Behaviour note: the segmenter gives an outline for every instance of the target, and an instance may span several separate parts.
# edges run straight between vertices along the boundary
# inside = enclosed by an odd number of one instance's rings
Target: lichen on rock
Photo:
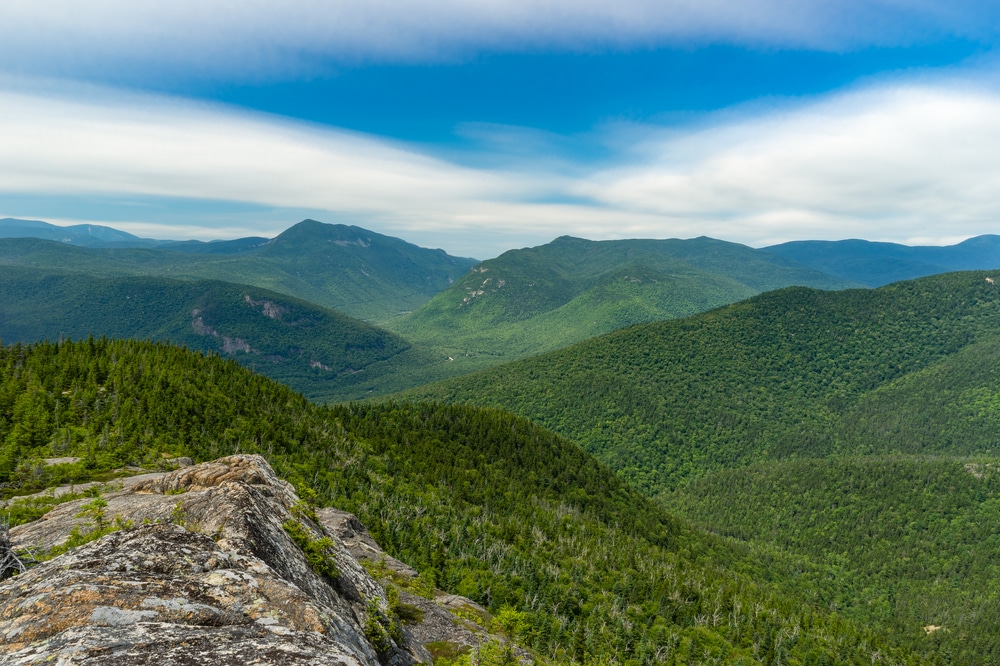
[[[408,634],[377,651],[365,636],[366,608],[387,606],[385,592],[335,536],[306,517],[292,514],[299,500],[289,483],[280,480],[261,456],[237,455],[163,474],[104,496],[106,515],[136,525],[74,549],[0,584],[0,664],[240,664],[362,664],[400,666],[430,661],[430,654]],[[74,528],[81,529],[80,509],[85,499],[61,504],[39,520],[11,529],[12,545],[42,553],[65,542]],[[336,581],[317,573],[281,525],[294,518],[318,540],[327,538],[339,574]]]

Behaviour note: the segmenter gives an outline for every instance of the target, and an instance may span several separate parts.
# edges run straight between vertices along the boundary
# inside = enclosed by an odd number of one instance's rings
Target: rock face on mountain
[[[408,627],[410,634],[420,644],[436,644],[454,651],[477,647],[491,638],[489,632],[470,618],[480,618],[485,621],[490,616],[486,610],[466,597],[448,594],[438,591],[433,600],[401,591],[400,596],[402,602],[417,611],[421,619]],[[320,523],[331,535],[335,535],[356,560],[376,562],[384,566],[393,576],[404,579],[417,577],[418,572],[408,565],[384,553],[357,517],[352,514],[332,508],[323,508],[316,511]],[[522,664],[531,664],[533,660],[527,651],[515,646],[514,651]]]
[[[117,521],[126,527],[34,567],[0,584],[0,664],[40,663],[121,665],[144,664],[325,664],[403,666],[432,659],[404,626],[393,624],[385,592],[332,533],[328,532],[260,456],[237,455],[167,473],[103,496],[101,501],[78,500],[59,505],[42,519],[10,530],[13,547],[41,553],[66,542],[73,534]]]

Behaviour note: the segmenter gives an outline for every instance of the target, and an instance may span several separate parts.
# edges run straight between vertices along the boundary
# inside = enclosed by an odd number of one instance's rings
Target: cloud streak
[[[52,0],[42,3],[25,0],[6,0],[0,7],[0,61],[8,71],[48,76],[145,77],[181,72],[212,78],[280,77],[317,71],[333,62],[382,61],[438,61],[482,52],[623,49],[727,43],[758,47],[801,48],[839,51],[872,46],[899,46],[947,36],[995,41],[1000,10],[994,2],[983,0],[625,0],[610,3],[603,0],[377,0],[361,3],[338,0],[214,0],[173,0],[169,3],[152,0]]]
[[[475,160],[490,167],[469,167],[413,146],[369,136],[162,96],[126,94],[97,89],[72,98],[49,92],[7,89],[0,97],[0,217],[4,195],[142,198],[225,201],[286,211],[309,210],[461,254],[484,257],[508,248],[543,243],[563,233],[593,238],[711,236],[758,245],[792,239],[861,237],[906,242],[937,242],[997,231],[1000,205],[1000,95],[992,89],[926,82],[873,87],[798,105],[724,114],[693,129],[638,127],[601,137],[617,147],[601,165],[516,154]],[[192,214],[190,236],[205,237],[213,233]],[[282,219],[272,222],[279,229],[297,220]],[[80,218],[101,219],[81,210]]]
[[[728,123],[681,136],[649,134],[635,163],[606,170],[579,186],[579,192],[612,207],[676,219],[701,220],[727,237],[752,238],[758,243],[820,235],[826,237],[873,237],[905,241],[995,232],[1000,210],[995,194],[1000,181],[1000,97],[995,92],[951,86],[901,86],[879,88],[844,94],[811,106]]]

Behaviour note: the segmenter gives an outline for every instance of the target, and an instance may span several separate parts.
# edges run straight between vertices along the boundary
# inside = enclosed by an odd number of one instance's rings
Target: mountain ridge
[[[871,287],[879,287],[893,282],[953,271],[1000,269],[1000,236],[987,234],[974,237],[950,246],[909,246],[896,243],[876,242],[858,239],[835,241],[794,241],[761,249],[782,256],[826,273],[859,282]]]
[[[470,272],[406,317],[390,322],[387,326],[414,341],[442,347],[459,354],[469,352],[500,357],[507,360],[544,352],[625,326],[684,316],[741,300],[767,289],[798,284],[835,289],[857,285],[797,265],[793,262],[734,243],[707,238],[690,239],[595,241],[563,236],[543,246],[510,251],[474,266]]]
[[[182,281],[148,277],[107,278],[0,265],[0,339],[7,343],[107,336],[165,340],[196,350],[232,358],[262,373],[288,383],[315,399],[327,395],[343,376],[361,372],[410,350],[410,344],[393,334],[351,318],[339,312],[261,288],[210,280]]]
[[[148,247],[169,244],[169,241],[141,238],[132,234],[111,227],[91,224],[80,224],[64,226],[54,225],[43,221],[12,218],[0,218],[0,238],[25,237],[44,239],[86,247]]]
[[[152,247],[128,248],[85,248],[51,241],[26,238],[0,238],[0,265],[29,265],[40,269],[69,270],[105,277],[130,275],[192,280],[213,279],[265,288],[336,309],[356,318],[375,321],[387,319],[418,305],[465,272],[475,261],[451,256],[440,250],[429,250],[401,240],[353,227],[330,225],[308,220],[292,227],[277,238],[263,243],[251,238],[220,244],[193,245],[184,243]],[[338,245],[333,241],[346,233],[357,235],[363,231],[366,247],[355,244]]]

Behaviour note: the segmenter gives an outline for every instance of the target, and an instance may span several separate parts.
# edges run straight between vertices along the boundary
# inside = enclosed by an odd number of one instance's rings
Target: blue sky
[[[948,243],[1000,230],[1000,64],[995,53],[1000,14],[994,3],[970,1],[621,0],[615,3],[563,0],[339,2],[333,0],[124,2],[117,0],[33,3],[11,0],[0,10],[0,215],[71,223],[103,223],[148,237],[202,239],[274,234],[305,217],[359,225],[458,254],[483,258],[566,234],[595,238],[712,236],[759,246],[794,239],[859,237],[909,243]]]

